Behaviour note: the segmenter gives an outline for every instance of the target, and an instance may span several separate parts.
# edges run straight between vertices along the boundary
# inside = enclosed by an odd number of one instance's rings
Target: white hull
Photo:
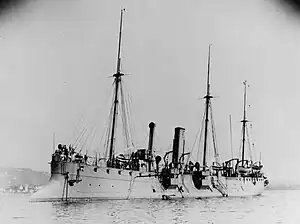
[[[224,191],[230,197],[252,196],[261,194],[264,189],[264,183],[263,178],[259,178],[227,177],[216,177],[207,176],[202,182],[203,187],[199,190],[195,187],[191,174],[179,174],[177,178],[172,178],[172,186],[178,186],[173,189],[164,189],[154,172],[147,172],[124,170],[114,168],[98,167],[96,173],[94,170],[95,166],[88,165],[84,165],[83,171],[80,171],[80,182],[76,183],[72,186],[66,184],[65,177],[62,173],[61,167],[59,167],[60,170],[53,171],[49,183],[42,188],[31,197],[31,201],[59,201],[66,200],[70,201],[79,200],[92,200],[115,199],[149,199],[176,198],[192,198],[215,197],[222,197],[222,191]],[[75,179],[79,163],[64,163],[64,171],[69,172],[69,179]],[[217,179],[222,183],[223,189],[221,191],[213,186],[212,178]],[[255,185],[253,182],[255,179]]]

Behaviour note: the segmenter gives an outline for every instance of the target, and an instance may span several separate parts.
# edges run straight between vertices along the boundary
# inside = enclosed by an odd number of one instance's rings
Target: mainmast
[[[241,122],[243,123],[242,130],[243,134],[242,145],[242,166],[244,166],[244,161],[245,157],[244,159],[245,149],[244,151],[245,147],[245,142],[246,128],[246,124],[248,121],[246,118],[246,97],[247,85],[247,81],[245,81],[243,82],[244,86],[244,97],[243,114],[243,120]]]
[[[112,123],[110,140],[109,157],[109,161],[112,162],[114,153],[114,152],[115,132],[117,119],[118,107],[118,99],[119,85],[121,81],[121,77],[125,74],[122,74],[120,70],[121,62],[121,46],[122,34],[123,16],[123,12],[125,11],[124,7],[123,9],[121,9],[120,25],[119,34],[118,48],[117,65],[117,70],[115,74],[112,76],[115,78],[114,81],[115,87],[113,111],[113,116]]]
[[[207,163],[206,159],[207,145],[208,125],[209,119],[209,113],[210,99],[214,97],[210,95],[210,51],[211,45],[209,45],[208,60],[208,65],[207,82],[207,93],[205,97],[204,98],[206,99],[205,110],[205,125],[204,140],[204,144],[203,161],[203,169],[205,170],[206,165]]]

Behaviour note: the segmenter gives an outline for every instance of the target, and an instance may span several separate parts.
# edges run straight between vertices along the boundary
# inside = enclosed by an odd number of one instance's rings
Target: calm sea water
[[[185,199],[164,201],[162,200],[135,200],[105,201],[89,203],[75,203],[71,204],[55,203],[29,203],[29,196],[0,196],[0,224],[40,224],[77,223],[75,224],[110,223],[177,223],[224,223],[228,224],[235,223],[247,223],[251,224],[268,223],[272,224],[279,223],[300,223],[300,190],[280,191],[276,191],[265,191],[263,195],[254,197],[244,198],[224,198],[202,199]]]

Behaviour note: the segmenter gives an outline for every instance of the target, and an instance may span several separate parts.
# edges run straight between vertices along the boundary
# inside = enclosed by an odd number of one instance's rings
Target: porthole
[[[121,175],[121,170],[120,171],[119,169],[118,174]]]
[[[132,172],[130,170],[129,175],[132,176]]]
[[[107,169],[107,173],[109,174],[109,169]]]
[[[91,186],[91,184],[88,185]]]

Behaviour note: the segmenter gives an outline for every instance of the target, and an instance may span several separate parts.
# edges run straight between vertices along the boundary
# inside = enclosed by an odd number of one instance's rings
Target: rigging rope
[[[157,133],[158,132],[154,132],[153,145],[153,153],[165,152],[161,149],[162,147],[160,147],[160,149],[157,148],[159,144],[161,146],[161,142],[159,137]],[[149,134],[147,131],[146,136],[147,140],[149,138]]]
[[[87,144],[89,139],[92,138],[93,138],[96,128],[94,127],[92,127],[88,135],[82,145],[82,151],[84,149]],[[86,147],[86,153],[88,151],[89,147]],[[90,143],[89,146],[91,143],[90,141]]]
[[[133,123],[131,117],[131,113],[132,113],[130,105],[129,97],[128,93],[126,98],[125,98],[127,113],[128,124],[130,139],[131,142],[130,142],[133,147],[135,147],[134,138],[134,130]]]
[[[240,154],[242,158],[242,143],[243,145],[242,141],[244,140],[240,141],[240,147],[239,145],[240,150]],[[241,130],[241,139],[243,139],[243,130]]]
[[[74,145],[74,146],[76,149],[79,145],[84,135],[86,134],[87,130],[87,124],[86,124],[81,133],[73,145]]]
[[[108,158],[110,142],[110,138],[112,125],[111,126],[113,117],[114,103],[115,93],[113,93],[112,99],[111,108],[109,113],[108,126],[106,134],[106,144],[103,146],[106,148],[105,153],[105,158]],[[115,84],[115,81],[114,82]]]
[[[248,149],[250,158],[253,162],[253,156],[251,146],[250,138],[248,128],[246,125],[246,130],[247,140],[248,146],[249,148]]]
[[[216,162],[220,162],[217,160],[219,159],[219,155],[217,147],[217,141],[215,129],[215,126],[213,118],[212,106],[211,102],[209,106],[211,113],[210,112],[211,116],[211,125],[212,137],[213,141],[214,153],[215,155],[214,156],[216,160]]]
[[[134,138],[135,140],[134,135],[135,137],[135,129],[134,122],[132,122],[132,109],[131,107],[132,101],[131,97],[128,93],[127,100],[128,109],[129,121],[129,125],[131,133],[131,138],[132,144],[135,148]]]
[[[120,83],[120,89],[121,105],[121,115],[123,127],[123,133],[125,146],[128,148],[130,147],[129,138],[128,124],[127,119],[126,108],[123,90],[123,86],[121,81]]]
[[[81,149],[83,150],[86,145],[89,141],[93,141],[92,140],[91,138],[93,137],[95,130],[96,132],[96,127],[94,126],[96,126],[94,123],[93,127],[90,128],[85,137],[85,139],[81,145]],[[88,147],[87,147],[88,149],[90,148]]]
[[[71,145],[75,148],[79,148],[82,150],[88,143],[88,149],[90,149],[96,134],[97,128],[95,127],[97,122],[95,121],[94,121],[96,116],[98,115],[98,111],[96,114],[92,115],[92,118],[88,121],[84,122],[84,117],[88,116],[87,115],[86,113],[82,112],[77,124],[75,127],[73,132],[72,143]],[[89,124],[93,124],[91,128],[88,128]],[[103,135],[104,135],[106,130],[104,130],[104,131],[101,138],[102,141]],[[105,104],[107,104],[107,102],[109,98],[107,97],[104,98],[107,99]],[[106,94],[104,95],[108,95],[108,91],[106,89]],[[82,128],[79,127],[82,126]]]
[[[76,141],[77,137],[76,139],[76,134],[78,131],[79,127],[83,121],[83,113],[80,117],[80,119],[79,119],[77,124],[74,129],[72,137],[72,141],[74,142],[74,138]]]
[[[108,149],[109,142],[109,138],[111,129],[110,125],[112,117],[113,109],[113,101],[114,97],[112,97],[111,99],[110,110],[109,108],[108,118],[106,124],[105,124],[103,132],[101,137],[100,142],[101,143],[104,136],[105,134],[106,138],[105,136],[106,142],[105,140],[103,147],[104,145],[105,152],[104,150],[105,158],[108,158],[108,154],[109,148]],[[110,95],[114,96],[113,88],[111,88],[111,92],[112,91]],[[109,97],[106,97],[107,101],[108,101]],[[112,85],[113,87],[114,83],[114,81]]]
[[[74,145],[75,146],[81,137],[85,130],[87,126],[86,124],[85,124],[80,133],[75,140],[72,145]]]
[[[203,136],[203,131],[205,123],[204,124],[205,118],[206,113],[204,111],[202,121],[201,133],[200,131],[199,142],[198,149],[196,161],[200,160],[199,159],[199,155],[201,150],[200,149],[201,139]]]
[[[193,150],[194,152],[196,142],[198,138],[199,132],[200,134],[200,136],[201,138],[203,127],[204,114],[205,115],[204,113],[202,120],[201,126],[199,128],[197,133],[196,134],[195,140],[193,144],[192,149],[190,153],[190,157],[196,161],[198,160],[198,154],[197,154],[197,158],[195,159],[192,154]],[[198,147],[198,151],[197,153],[199,153],[199,145]],[[200,132],[201,130],[201,134]]]
[[[87,147],[87,149],[91,149],[92,148],[92,144],[97,132],[97,128],[94,128],[94,130],[91,137],[90,141]]]
[[[253,158],[256,162],[257,158],[257,154],[256,150],[255,143],[253,140],[252,135],[253,137],[252,132],[252,125],[251,123],[250,128],[249,134],[250,142],[252,142],[252,147],[253,157],[255,158]]]

